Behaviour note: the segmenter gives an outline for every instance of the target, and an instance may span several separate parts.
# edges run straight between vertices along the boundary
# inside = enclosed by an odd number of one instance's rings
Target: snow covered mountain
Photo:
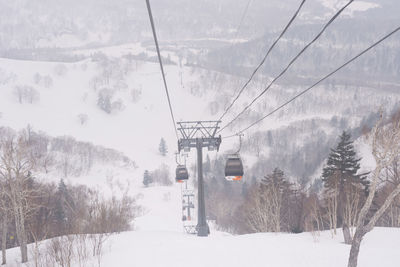
[[[88,0],[82,1],[74,0],[66,2],[61,0],[46,0],[34,3],[24,0],[16,0],[11,2],[5,1],[0,2],[0,14],[3,19],[0,22],[0,50],[47,47],[60,48],[118,44],[152,39],[148,29],[148,20],[145,2],[140,0],[119,0],[111,2],[107,0]],[[158,0],[154,0],[154,11],[162,40],[176,40],[204,38],[226,38],[231,39],[235,37],[240,19],[249,0],[218,0],[184,1],[174,0],[166,2]],[[280,29],[301,1],[296,0],[284,1],[275,0],[271,1],[253,0],[250,4],[247,14],[239,33],[239,37],[243,39],[253,38],[267,32]],[[346,17],[363,17],[393,19],[398,19],[399,6],[396,0],[366,0],[354,2],[349,8]],[[300,24],[306,24],[319,22],[325,19],[346,2],[342,0],[311,0],[306,3],[304,11],[301,15]]]
[[[43,131],[53,136],[70,135],[78,139],[119,150],[135,161],[138,167],[135,176],[141,176],[144,170],[165,163],[173,165],[176,140],[169,115],[158,66],[154,59],[155,55],[152,44],[135,43],[118,46],[90,49],[74,49],[72,54],[80,60],[72,62],[54,62],[1,59],[0,124],[20,130],[30,124],[34,130]],[[384,106],[390,111],[395,108],[399,100],[399,94],[390,88],[396,88],[397,83],[353,84],[346,75],[344,80],[329,80],[246,134],[242,152],[251,156],[247,164],[248,169],[254,168],[252,175],[259,176],[279,164],[297,178],[312,175],[341,130],[356,129],[369,124],[380,106]],[[194,45],[195,41],[176,49],[172,46],[163,48],[163,56],[168,64],[166,69],[173,107],[178,120],[204,120],[217,119],[232,98],[234,92],[244,84],[246,77],[227,74],[190,65],[186,54],[182,52]],[[314,78],[308,78],[300,82],[294,80],[276,85],[237,123],[223,132],[223,136],[238,131],[293,96],[312,82]],[[267,84],[271,77],[259,74],[222,123],[227,122]],[[169,152],[167,159],[158,154],[158,143],[163,136],[167,141]],[[238,139],[225,139],[222,145],[222,151],[235,149]],[[199,53],[197,49],[191,53]]]
[[[34,157],[45,162],[35,175],[42,181],[58,182],[61,178],[72,184],[85,184],[98,189],[108,197],[118,185],[129,185],[129,195],[133,196],[142,210],[132,224],[135,231],[112,235],[105,242],[101,266],[265,266],[345,266],[350,248],[338,236],[332,237],[329,231],[296,234],[272,234],[268,233],[234,236],[218,230],[218,225],[212,225],[212,235],[206,240],[183,233],[181,185],[143,187],[143,175],[146,170],[160,174],[169,182],[174,180],[177,145],[144,0],[106,0],[0,1],[0,135],[13,130],[26,129],[51,157],[47,158],[39,153]],[[222,184],[225,191],[240,192],[279,166],[292,182],[309,183],[319,178],[330,148],[335,145],[339,134],[346,129],[351,133],[362,161],[362,171],[370,171],[374,164],[362,135],[376,122],[380,107],[390,114],[400,109],[400,35],[396,35],[346,68],[244,134],[240,152],[245,166],[244,180],[234,185],[225,182],[222,172],[226,155],[240,148],[238,138],[224,138],[236,133],[281,105],[388,32],[400,22],[398,0],[366,0],[354,2],[323,35],[277,83],[234,123],[221,132],[223,139],[219,152],[205,152],[206,193]],[[154,13],[173,111],[178,121],[217,120],[243,85],[301,1],[253,0],[240,28],[239,21],[248,0],[234,0],[168,1],[154,0]],[[334,13],[348,1],[342,0],[315,0],[307,2],[299,16],[221,124],[225,125],[260,93],[288,62],[323,26]],[[400,231],[396,229],[378,228],[366,236],[360,257],[360,266],[398,266],[398,256]],[[187,159],[191,187],[196,187],[196,156],[192,150]],[[10,266],[19,266],[17,249],[10,249]],[[168,152],[163,156],[159,149],[160,139],[165,139]],[[231,211],[239,204],[233,198],[223,209]],[[205,205],[212,207],[219,198],[211,198]],[[88,265],[97,266],[97,259],[90,257]],[[44,248],[51,240],[40,243]]]

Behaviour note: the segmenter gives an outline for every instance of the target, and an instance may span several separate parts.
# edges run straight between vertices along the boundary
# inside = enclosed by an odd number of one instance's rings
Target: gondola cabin
[[[232,155],[229,155],[226,163],[225,170],[225,178],[230,181],[238,181],[242,180],[244,174],[242,161],[241,160],[240,156],[236,154]]]
[[[181,183],[187,180],[188,180],[189,177],[188,172],[186,166],[182,165],[178,165],[176,169],[176,182],[180,182]]]

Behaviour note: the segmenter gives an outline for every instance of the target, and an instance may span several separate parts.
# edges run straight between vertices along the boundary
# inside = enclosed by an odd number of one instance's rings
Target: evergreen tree
[[[65,196],[67,189],[67,188],[63,180],[64,179],[61,179],[59,185],[58,183],[57,195],[57,199],[55,205],[55,220],[59,223],[64,223],[66,220],[65,201]]]
[[[286,180],[284,176],[284,172],[278,168],[275,168],[272,173],[264,177],[261,181],[261,188],[268,186],[273,186],[281,189],[282,188],[287,184]]]
[[[72,225],[70,225],[73,215],[73,211],[75,208],[75,204],[63,179],[61,179],[58,185],[57,193],[56,194],[57,198],[56,199],[54,217],[55,215],[55,221],[59,224],[60,228],[60,232],[64,232],[68,230],[68,228]]]
[[[168,149],[165,141],[164,138],[161,138],[159,146],[159,151],[162,156],[166,156],[167,152],[168,154]]]
[[[354,150],[353,141],[351,141],[351,135],[345,131],[343,131],[338,144],[336,148],[331,150],[327,162],[327,166],[323,169],[322,180],[324,182],[324,186],[328,191],[333,190],[339,184],[339,190],[342,192],[347,185],[360,183],[359,184],[363,185],[364,189],[367,190],[369,182],[366,180],[366,176],[358,174],[357,173],[360,168],[360,164],[359,163],[361,159],[356,157],[356,153]]]
[[[153,180],[148,170],[145,170],[143,178],[143,183],[145,187],[149,187],[147,186],[153,182]]]
[[[347,244],[351,243],[351,236],[348,228],[352,226],[356,220],[360,206],[361,200],[367,192],[369,183],[366,175],[356,174],[360,168],[360,160],[362,159],[357,157],[350,134],[345,131],[344,130],[340,137],[339,143],[337,144],[336,148],[332,149],[327,161],[327,165],[323,170],[322,179],[327,196],[330,200],[331,214],[332,224],[331,226],[336,234],[336,227],[341,225],[343,229],[344,239]],[[333,214],[332,210],[336,210]],[[352,213],[348,213],[351,209]]]

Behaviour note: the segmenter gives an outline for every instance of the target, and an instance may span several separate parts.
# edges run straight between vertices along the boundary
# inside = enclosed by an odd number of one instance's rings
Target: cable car
[[[242,180],[243,174],[244,176],[243,165],[241,159],[239,155],[240,154],[232,154],[234,155],[229,155],[225,166],[225,176],[226,180],[233,181],[238,181]]]
[[[185,165],[178,165],[176,169],[176,182],[180,182],[181,183],[188,179],[189,177],[187,169]]]

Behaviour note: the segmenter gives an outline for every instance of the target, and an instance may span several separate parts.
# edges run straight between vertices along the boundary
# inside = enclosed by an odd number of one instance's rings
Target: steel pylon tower
[[[179,153],[182,149],[187,152],[192,148],[196,148],[197,152],[198,180],[198,222],[196,227],[198,236],[208,236],[210,232],[206,219],[205,206],[203,172],[203,155],[202,153],[203,147],[207,147],[209,151],[218,150],[221,143],[221,136],[216,137],[216,134],[219,128],[220,121],[189,121],[185,122],[178,122],[178,130],[182,136],[178,141],[178,147]]]

